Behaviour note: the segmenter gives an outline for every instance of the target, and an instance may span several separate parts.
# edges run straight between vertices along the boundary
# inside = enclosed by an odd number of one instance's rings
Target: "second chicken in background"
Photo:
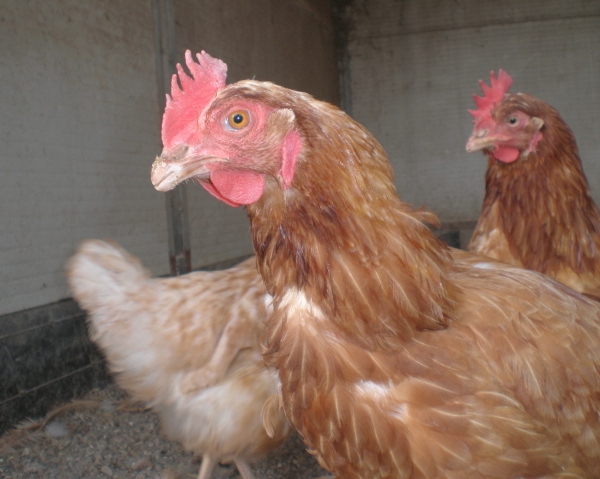
[[[547,274],[579,292],[600,300],[600,211],[591,196],[590,189],[582,167],[574,134],[555,109],[543,101],[524,93],[508,93],[513,79],[501,69],[497,78],[492,71],[490,87],[481,81],[484,97],[474,96],[478,108],[471,111],[475,125],[466,147],[469,152],[483,150],[489,160],[485,180],[485,195],[481,214],[470,243],[470,251],[495,258],[508,263]]]

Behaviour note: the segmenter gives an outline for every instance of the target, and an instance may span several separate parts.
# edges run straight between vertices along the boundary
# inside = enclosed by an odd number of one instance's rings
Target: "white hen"
[[[270,416],[273,437],[268,436],[263,426],[261,411],[267,399],[277,392],[277,377],[263,365],[259,341],[265,316],[265,288],[252,258],[231,269],[212,272],[196,272],[174,278],[151,278],[138,260],[114,243],[89,239],[67,263],[67,275],[74,297],[88,313],[91,337],[106,355],[110,369],[115,374],[118,384],[139,400],[144,401],[160,415],[163,428],[169,437],[179,441],[189,450],[203,455],[198,479],[208,479],[216,462],[233,460],[244,479],[254,478],[247,462],[271,451],[283,442],[291,430],[282,411]]]

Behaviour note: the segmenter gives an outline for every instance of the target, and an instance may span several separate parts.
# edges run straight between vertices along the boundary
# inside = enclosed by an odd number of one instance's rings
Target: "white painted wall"
[[[475,107],[471,95],[481,93],[477,82],[480,78],[489,83],[489,71],[504,68],[514,79],[512,91],[527,92],[544,100],[556,108],[575,133],[588,179],[596,201],[600,203],[600,143],[598,133],[600,122],[600,1],[522,0],[403,0],[356,0],[348,12],[353,25],[349,45],[350,113],[380,140],[392,160],[399,195],[412,204],[429,206],[445,221],[474,220],[478,217],[483,196],[486,161],[482,153],[467,155],[464,147],[472,128],[471,118],[466,109]]]
[[[81,239],[93,237],[112,237],[141,256],[148,265],[158,272],[166,272],[165,249],[167,244],[163,198],[148,182],[148,169],[159,143],[157,132],[159,113],[157,101],[152,12],[150,2],[135,2],[62,0],[58,2],[13,0],[2,2],[0,32],[0,68],[2,79],[0,121],[0,225],[0,313],[11,312],[55,301],[68,296],[62,267]]]
[[[154,24],[151,0],[124,2],[116,0],[4,0],[0,6],[0,79],[0,315],[45,304],[69,297],[62,268],[80,241],[86,238],[113,238],[142,260],[156,275],[168,273],[168,246],[164,194],[155,191],[149,181],[150,165],[160,150],[160,112],[156,81]],[[182,59],[184,48],[204,49],[228,62],[232,80],[253,76],[311,92],[321,98],[337,102],[337,84],[330,12],[326,2],[315,0],[200,1],[175,0],[177,38]],[[249,253],[251,249],[245,212],[224,206],[195,185],[190,185],[193,267]]]

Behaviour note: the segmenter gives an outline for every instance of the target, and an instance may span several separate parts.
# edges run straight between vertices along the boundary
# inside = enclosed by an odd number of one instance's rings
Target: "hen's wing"
[[[260,351],[258,340],[265,314],[263,297],[265,290],[252,258],[229,270],[210,272],[198,272],[174,278],[151,278],[138,260],[114,243],[97,240],[83,242],[77,254],[67,264],[67,274],[74,297],[88,312],[92,339],[99,344],[107,355],[113,371],[118,372],[121,385],[143,400],[154,400],[158,394],[158,385],[165,382],[169,384],[177,378],[182,391],[190,392],[216,383],[223,375],[240,349],[251,348]],[[184,375],[169,377],[164,374]]]
[[[597,274],[581,273],[576,273],[573,269],[563,265],[555,274],[554,276],[557,280],[566,285],[592,299],[600,302],[600,278]]]

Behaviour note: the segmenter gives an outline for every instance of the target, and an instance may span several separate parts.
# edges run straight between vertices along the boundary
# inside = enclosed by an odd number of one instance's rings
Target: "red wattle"
[[[218,199],[231,206],[238,207],[238,206],[251,204],[257,201],[263,194],[265,183],[264,175],[248,171],[215,169],[210,174],[210,182],[201,181],[201,184],[206,190]]]
[[[493,150],[492,154],[496,159],[505,163],[509,163],[513,162],[519,158],[520,154],[519,149],[512,147],[498,147]]]

